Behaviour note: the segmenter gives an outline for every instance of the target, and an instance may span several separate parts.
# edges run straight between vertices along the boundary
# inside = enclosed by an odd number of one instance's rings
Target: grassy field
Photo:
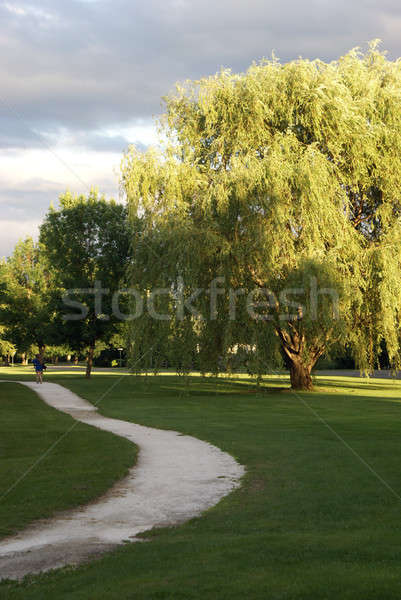
[[[89,501],[108,489],[114,481],[121,478],[135,461],[136,449],[129,441],[78,422],[69,432],[75,421],[70,417],[48,406],[38,399],[37,395],[26,387],[12,383],[0,384],[0,538],[11,534],[37,519],[50,516],[59,510],[67,509]],[[46,451],[62,438],[46,456]],[[44,455],[43,459],[35,465],[36,461]]]
[[[148,543],[125,545],[95,562],[76,569],[65,569],[27,579],[21,583],[0,584],[0,598],[9,599],[185,599],[237,599],[290,600],[331,599],[376,600],[401,598],[401,444],[401,381],[321,377],[315,392],[299,394],[289,392],[279,378],[269,378],[259,391],[246,377],[214,380],[190,377],[190,384],[175,376],[143,377],[125,376],[107,393],[120,376],[114,373],[97,374],[90,382],[73,373],[58,372],[47,376],[96,404],[101,397],[100,410],[106,415],[161,428],[171,428],[211,442],[235,456],[248,469],[242,486],[201,517],[175,528],[157,529],[143,536]],[[0,369],[0,377],[25,377],[25,369]],[[33,469],[31,483],[25,490],[28,498],[35,485],[36,474]],[[13,459],[16,450],[10,443],[6,453]],[[5,409],[12,415],[15,411],[12,405]]]

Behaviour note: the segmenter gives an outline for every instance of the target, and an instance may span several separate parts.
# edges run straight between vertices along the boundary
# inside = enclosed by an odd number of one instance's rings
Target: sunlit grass
[[[108,372],[96,373],[89,382],[79,373],[65,370],[48,374],[48,380],[60,383],[95,404],[101,399],[99,410],[106,415],[155,427],[171,429],[206,440],[230,453],[247,468],[242,487],[199,518],[177,527],[155,530],[145,535],[148,544],[128,544],[92,564],[28,579],[25,583],[0,586],[0,598],[19,600],[37,600],[49,597],[68,599],[201,599],[324,600],[376,600],[401,598],[401,530],[398,525],[401,506],[401,380],[317,376],[315,392],[295,393],[290,391],[288,379],[280,375],[266,376],[258,388],[255,381],[244,375],[228,377],[202,377],[195,373],[186,380],[171,374],[145,377]],[[22,370],[11,375],[32,377],[32,373]]]

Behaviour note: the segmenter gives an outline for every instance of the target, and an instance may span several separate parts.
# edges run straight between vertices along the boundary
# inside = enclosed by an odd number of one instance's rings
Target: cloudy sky
[[[176,81],[210,75],[223,67],[243,72],[252,61],[271,56],[272,49],[283,62],[300,56],[330,60],[336,58],[354,46],[365,46],[368,40],[379,38],[392,59],[401,55],[401,3],[396,0],[280,0],[88,0],[0,1],[0,256],[9,254],[18,239],[27,235],[37,235],[37,228],[51,202],[57,203],[58,195],[67,189],[80,194],[95,186],[108,196],[118,197],[118,171],[123,152],[131,142],[144,147],[155,142],[154,118],[162,111],[161,96],[170,91]]]

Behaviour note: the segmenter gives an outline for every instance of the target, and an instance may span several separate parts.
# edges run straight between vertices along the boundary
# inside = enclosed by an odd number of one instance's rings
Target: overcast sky
[[[210,75],[223,67],[243,72],[252,61],[271,56],[272,49],[283,62],[300,56],[330,60],[338,57],[354,46],[366,46],[367,41],[379,37],[392,59],[401,55],[401,3],[396,0],[304,0],[201,0],[61,0],[4,2],[0,1],[0,208],[0,256],[10,254],[17,240],[27,235],[37,235],[37,228],[52,201],[56,203],[59,195],[67,189],[81,194],[94,185],[108,196],[118,197],[118,172],[122,154],[130,142],[145,146],[156,142],[153,117],[161,112],[161,96],[169,92],[176,81]]]

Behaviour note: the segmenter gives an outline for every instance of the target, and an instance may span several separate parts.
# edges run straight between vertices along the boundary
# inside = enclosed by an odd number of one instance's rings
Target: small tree
[[[0,357],[6,357],[6,362],[8,365],[10,361],[10,357],[15,355],[16,351],[16,347],[9,340],[5,339],[4,335],[6,335],[4,327],[0,326]]]
[[[5,329],[7,339],[15,345],[21,353],[25,354],[31,346],[35,345],[39,354],[43,355],[46,341],[51,332],[53,316],[50,304],[50,299],[53,292],[54,280],[50,269],[41,252],[40,245],[33,242],[32,237],[25,240],[18,242],[12,254],[1,266],[1,274],[0,303],[1,307],[0,322]]]
[[[91,191],[88,197],[65,194],[60,198],[60,210],[50,209],[40,230],[40,239],[49,262],[55,270],[57,283],[60,289],[57,300],[58,336],[76,352],[87,349],[87,360],[86,377],[90,377],[94,355],[96,342],[106,342],[118,329],[119,315],[114,314],[113,295],[118,291],[124,277],[129,254],[129,239],[126,207],[113,201],[98,196],[97,192]]]
[[[400,366],[399,326],[401,314],[401,180],[401,61],[390,62],[374,42],[365,55],[355,50],[334,62],[299,60],[282,65],[275,59],[252,65],[244,75],[223,71],[209,78],[187,83],[166,99],[166,113],[161,122],[170,140],[162,154],[152,150],[142,155],[133,148],[126,156],[121,175],[133,217],[139,224],[134,240],[135,260],[132,266],[132,281],[142,289],[144,301],[157,285],[173,292],[157,298],[159,311],[169,315],[169,321],[148,318],[134,321],[132,336],[135,343],[150,346],[151,340],[180,340],[184,359],[196,346],[204,368],[218,369],[219,360],[237,344],[252,348],[252,371],[262,373],[274,363],[279,351],[289,369],[293,389],[311,389],[311,371],[319,357],[334,343],[349,344],[360,369],[373,369],[381,346],[385,341],[392,367]],[[177,310],[184,300],[196,307],[201,317]],[[209,292],[193,296],[196,289]]]

